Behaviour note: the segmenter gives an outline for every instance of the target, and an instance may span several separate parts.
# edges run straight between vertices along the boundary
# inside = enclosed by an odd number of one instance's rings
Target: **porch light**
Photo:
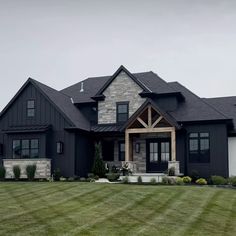
[[[57,154],[62,154],[63,152],[63,143],[61,142],[57,142]]]
[[[135,151],[136,153],[140,153],[140,143],[135,143]]]

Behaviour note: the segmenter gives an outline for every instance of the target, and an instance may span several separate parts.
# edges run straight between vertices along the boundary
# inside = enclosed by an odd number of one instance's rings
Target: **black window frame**
[[[129,102],[127,101],[123,101],[125,102],[117,102],[116,105],[116,122],[119,123],[124,123],[128,120],[129,116]],[[127,112],[125,113],[119,113],[119,106],[120,106],[122,105],[126,105],[127,107]],[[123,118],[122,120],[118,117],[121,115],[126,115],[126,119],[124,120]]]
[[[28,139],[24,138],[26,139],[13,139],[12,142],[12,158],[15,159],[35,159],[39,158],[39,148],[40,144],[39,143],[39,139],[37,138]],[[15,141],[19,142],[19,153],[18,157],[15,157],[14,152],[14,142],[17,142]],[[24,157],[22,153],[22,151],[28,151],[28,157]],[[28,147],[23,147],[22,143],[25,141],[28,141]],[[32,147],[32,145],[33,141],[37,141],[37,147]],[[36,151],[37,149],[37,157],[33,156],[34,151]]]
[[[210,163],[210,132],[190,132],[188,135],[188,144],[189,162],[192,163]],[[202,141],[206,141],[207,139],[208,143],[208,148],[206,149],[202,149]],[[191,141],[195,141],[197,144],[197,148],[193,150],[191,150]],[[195,134],[195,137],[193,137],[193,134]],[[204,136],[202,135],[205,134]],[[192,134],[192,138],[191,136]]]
[[[118,144],[118,155],[119,161],[125,161],[125,141],[119,141]],[[121,145],[124,145],[124,151],[121,151]]]
[[[35,117],[36,110],[35,106],[36,108],[35,103],[35,99],[28,99],[27,102],[26,106],[27,110],[26,108],[27,112],[27,116],[28,118],[32,118]],[[31,102],[33,102],[33,106],[29,106],[30,101]],[[34,113],[31,113],[32,112]]]

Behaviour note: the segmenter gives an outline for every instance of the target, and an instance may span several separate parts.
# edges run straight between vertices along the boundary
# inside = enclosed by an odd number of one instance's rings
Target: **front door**
[[[160,138],[156,139],[148,139],[146,143],[146,149],[147,151],[146,156],[147,160],[146,164],[147,172],[163,172],[167,170],[168,168],[168,161],[171,160],[171,150],[170,143],[171,143],[169,138]]]

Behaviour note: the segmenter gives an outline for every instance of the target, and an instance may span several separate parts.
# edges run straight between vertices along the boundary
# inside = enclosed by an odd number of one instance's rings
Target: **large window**
[[[30,117],[34,117],[35,115],[35,101],[33,100],[28,100],[27,103],[27,116]]]
[[[209,133],[205,132],[201,132],[203,133],[190,133],[189,136],[189,161],[191,162],[202,163],[206,163],[210,161],[210,148]]]
[[[126,121],[128,120],[129,106],[128,102],[121,102],[117,103],[117,123],[121,123]]]
[[[39,156],[39,143],[38,139],[30,139],[32,140],[26,139],[22,139],[24,140],[13,140],[13,157],[14,159],[23,158],[38,158]]]
[[[119,142],[119,161],[125,161],[125,143],[126,142],[123,141]]]

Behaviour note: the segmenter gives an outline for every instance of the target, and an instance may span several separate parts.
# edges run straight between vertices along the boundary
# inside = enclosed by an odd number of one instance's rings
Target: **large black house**
[[[236,97],[202,99],[177,82],[166,82],[153,72],[131,73],[122,66],[112,76],[92,77],[62,90],[58,91],[30,78],[26,82],[0,114],[0,162],[6,167],[8,179],[12,177],[12,167],[16,165],[25,166],[31,163],[37,163],[37,178],[49,177],[54,169],[59,168],[64,176],[85,176],[90,172],[93,161],[95,142],[101,142],[104,161],[110,165],[120,166],[126,161],[134,173],[162,173],[173,165],[177,173],[189,174],[195,170],[202,176],[219,175],[223,176],[236,175],[236,131],[234,125],[236,121]]]

